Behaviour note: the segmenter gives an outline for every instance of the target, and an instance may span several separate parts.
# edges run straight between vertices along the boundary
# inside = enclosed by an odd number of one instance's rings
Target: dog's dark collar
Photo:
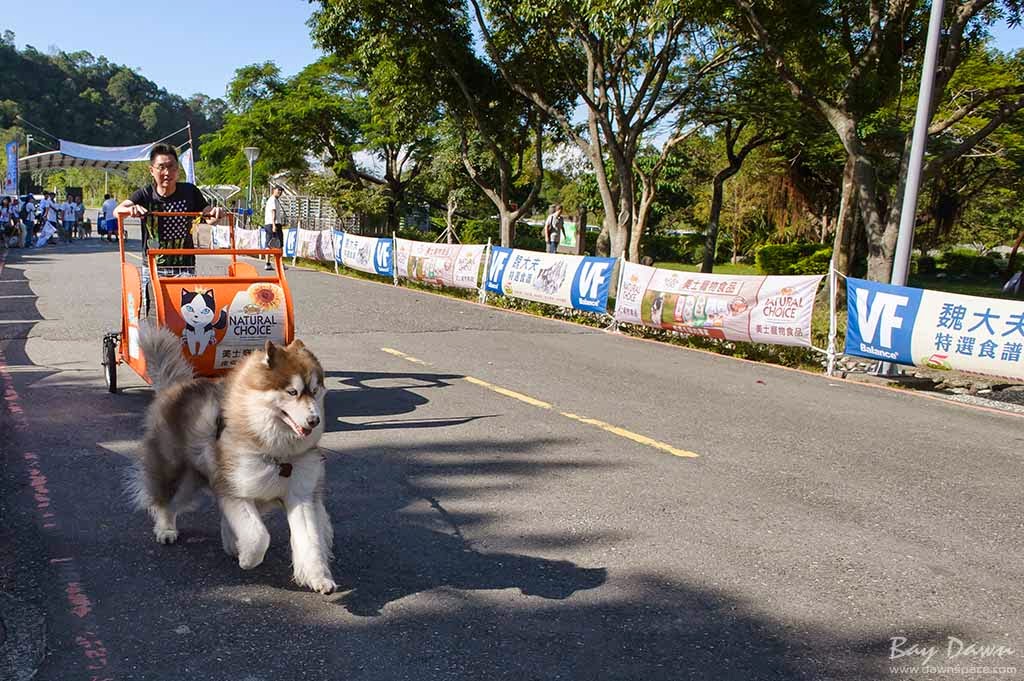
[[[270,462],[277,466],[279,476],[287,478],[291,476],[293,468],[293,464],[288,462],[281,463],[271,459]],[[219,440],[226,426],[225,420],[222,414],[218,414],[216,421],[216,439]]]

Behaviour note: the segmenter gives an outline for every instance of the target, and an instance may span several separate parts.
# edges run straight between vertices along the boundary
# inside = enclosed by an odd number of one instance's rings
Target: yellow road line
[[[408,355],[400,351],[390,348],[381,348],[381,350],[387,353],[401,358],[411,362],[423,365],[430,365],[424,361]]]
[[[539,408],[548,409],[552,409],[552,405],[548,403],[514,391],[499,387],[482,380],[469,376],[464,376],[463,379],[468,382],[488,389],[502,395],[513,398]]]
[[[650,447],[664,451],[681,458],[698,458],[699,455],[691,451],[679,449],[667,444],[653,439],[601,421],[565,412],[560,412],[562,416],[587,424],[592,425],[619,436]]]
[[[665,443],[598,420],[562,411],[558,411],[562,416],[581,423],[597,427],[605,431],[643,445],[648,446],[681,458],[699,458],[698,453],[677,448]],[[552,410],[554,405],[521,393],[504,388],[471,376],[462,376],[465,381],[538,408]],[[429,366],[429,363],[406,354],[398,350],[390,348],[381,348],[382,351],[414,363]]]

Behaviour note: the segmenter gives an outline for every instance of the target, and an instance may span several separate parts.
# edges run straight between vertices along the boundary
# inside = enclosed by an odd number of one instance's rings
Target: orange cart
[[[182,338],[182,351],[195,368],[197,375],[207,377],[221,376],[250,353],[262,349],[268,340],[284,344],[290,343],[294,336],[293,305],[284,272],[281,249],[237,249],[235,241],[234,216],[229,214],[230,249],[149,249],[147,262],[156,314],[155,323],[167,327]],[[121,266],[122,318],[120,331],[104,334],[102,360],[106,384],[110,392],[117,392],[117,366],[124,362],[149,384],[145,361],[139,346],[139,323],[145,294],[141,269],[126,260],[123,214],[117,218]],[[224,273],[219,275],[196,275],[193,268],[156,267],[156,258],[162,255],[189,255],[197,258],[231,257]],[[238,256],[272,256],[276,267],[263,275],[251,264],[238,260]],[[154,217],[200,217],[199,213],[151,212]]]

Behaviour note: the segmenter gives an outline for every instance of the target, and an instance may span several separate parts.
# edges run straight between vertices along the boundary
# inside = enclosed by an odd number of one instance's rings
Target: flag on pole
[[[4,178],[3,191],[1,194],[11,196],[17,195],[19,183],[18,172],[18,141],[7,142],[6,149],[7,171]]]
[[[193,153],[192,149],[190,148],[181,154],[179,159],[181,167],[185,169],[185,179],[187,183],[195,184],[195,173]]]

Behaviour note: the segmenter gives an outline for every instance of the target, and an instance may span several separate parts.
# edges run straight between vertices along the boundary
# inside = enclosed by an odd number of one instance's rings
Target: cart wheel
[[[117,369],[116,342],[114,338],[107,336],[103,342],[103,354],[102,363],[104,367],[104,377],[109,393],[117,393]]]

